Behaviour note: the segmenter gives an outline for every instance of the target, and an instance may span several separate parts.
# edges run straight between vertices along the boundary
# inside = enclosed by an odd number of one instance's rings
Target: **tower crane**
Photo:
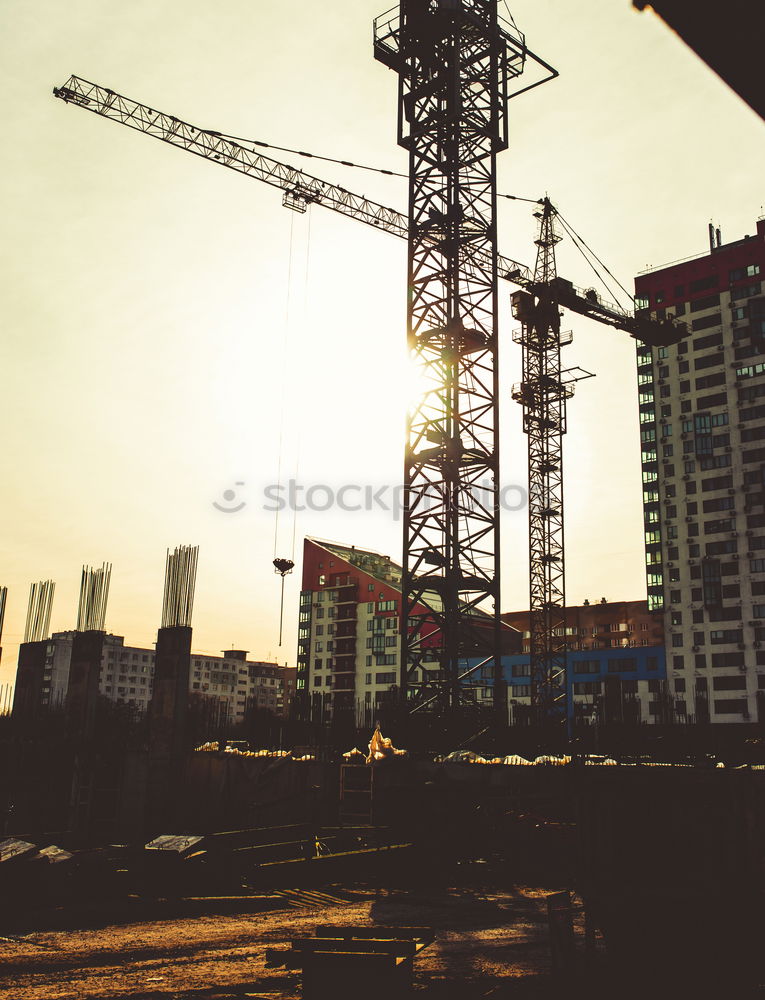
[[[528,50],[517,28],[499,25],[494,0],[403,0],[399,17],[387,15],[375,24],[375,57],[399,73],[401,106],[399,141],[410,153],[410,210],[407,216],[261,154],[229,136],[195,126],[74,75],[53,93],[57,98],[281,189],[284,206],[301,213],[314,203],[409,240],[409,348],[430,382],[430,390],[409,419],[406,461],[401,687],[415,703],[433,702],[442,707],[459,704],[462,662],[478,653],[493,670],[495,697],[501,690],[499,635],[499,487],[497,329],[497,277],[508,280],[526,291],[525,308],[551,302],[625,331],[651,346],[677,342],[685,332],[676,322],[644,320],[582,291],[569,282],[498,255],[494,219],[496,192],[495,153],[506,144],[507,83],[520,73],[528,55],[551,70]],[[482,604],[493,602],[491,638],[487,643]],[[422,655],[431,642],[438,657],[434,663]]]
[[[534,285],[535,293],[520,290],[512,295],[513,316],[523,324],[512,336],[522,347],[522,381],[512,389],[512,397],[523,406],[523,427],[528,443],[529,601],[530,668],[532,721],[541,728],[568,720],[568,711],[563,488],[563,436],[566,432],[566,404],[574,390],[574,383],[592,374],[579,369],[561,369],[561,348],[572,342],[571,332],[561,335],[561,315],[559,306],[555,247],[560,238],[554,227],[555,210],[546,196],[535,214],[539,220]]]

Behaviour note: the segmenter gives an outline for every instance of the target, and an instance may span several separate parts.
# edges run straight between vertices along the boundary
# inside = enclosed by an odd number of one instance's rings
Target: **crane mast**
[[[494,675],[495,707],[501,708],[502,690],[500,595],[498,352],[497,323],[496,154],[507,147],[507,82],[523,72],[526,51],[520,39],[499,23],[496,0],[402,0],[398,15],[384,14],[375,24],[374,56],[399,77],[399,144],[409,152],[409,180],[407,337],[410,355],[422,379],[422,392],[408,413],[404,477],[404,519],[400,685],[403,699],[445,711],[459,706],[463,689],[459,678],[468,658],[478,657]]]
[[[573,379],[561,367],[561,347],[571,343],[571,334],[561,335],[561,317],[557,296],[555,247],[560,238],[554,229],[554,209],[546,197],[540,211],[534,214],[541,221],[533,286],[535,294],[521,290],[513,295],[513,314],[523,324],[513,339],[522,345],[522,382],[513,388],[513,398],[523,406],[523,429],[528,442],[529,604],[531,703],[531,721],[541,727],[567,719],[565,564],[563,502],[563,436],[566,431],[566,401],[573,393]]]

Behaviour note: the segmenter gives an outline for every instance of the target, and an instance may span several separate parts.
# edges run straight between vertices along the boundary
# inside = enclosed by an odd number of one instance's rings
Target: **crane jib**
[[[55,97],[179,147],[281,189],[284,193],[284,205],[303,212],[309,204],[317,204],[404,239],[408,238],[408,220],[403,214],[259,153],[216,132],[200,128],[125,97],[110,89],[72,75],[63,86],[52,89]],[[558,276],[556,290],[560,305],[602,323],[624,331],[650,346],[665,346],[679,342],[688,334],[685,325],[672,317],[659,322],[647,317],[639,317],[576,287]],[[497,254],[497,277],[534,292],[533,276],[527,266]]]

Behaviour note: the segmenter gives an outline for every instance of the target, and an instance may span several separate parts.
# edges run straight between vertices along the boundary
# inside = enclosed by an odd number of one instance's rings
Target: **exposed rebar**
[[[0,587],[0,644],[2,641],[2,636],[7,598],[7,587]]]
[[[55,587],[55,581],[47,580],[31,584],[24,634],[24,643],[41,641],[48,637],[51,613]],[[2,609],[4,614],[5,598],[2,598]]]
[[[110,563],[104,563],[99,569],[83,566],[81,581],[76,631],[80,632],[89,631],[105,631],[105,619],[112,567]]]
[[[161,624],[163,628],[178,626],[191,626],[199,546],[177,546],[173,552],[167,551],[162,616]]]
[[[12,712],[14,689],[14,685],[10,683],[0,685],[0,716],[9,716]]]

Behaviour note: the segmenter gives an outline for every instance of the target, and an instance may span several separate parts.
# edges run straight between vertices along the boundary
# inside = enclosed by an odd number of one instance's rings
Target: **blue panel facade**
[[[602,681],[610,677],[636,681],[665,680],[667,675],[665,647],[661,645],[574,651],[569,652],[567,658],[567,679],[569,715],[573,718],[574,684]],[[508,695],[509,699],[530,696],[530,658],[528,654],[502,656],[503,673],[508,685]],[[488,688],[492,687],[492,678],[476,677],[476,684]],[[469,665],[475,664],[479,660],[472,660]]]

